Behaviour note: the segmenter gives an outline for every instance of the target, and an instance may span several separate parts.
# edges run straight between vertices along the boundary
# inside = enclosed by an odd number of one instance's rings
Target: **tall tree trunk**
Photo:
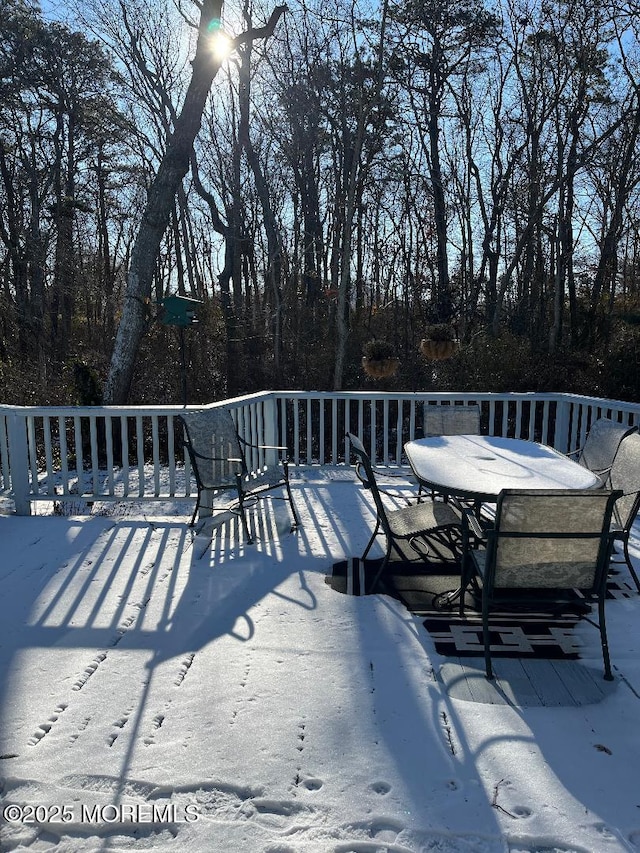
[[[600,247],[600,256],[594,280],[588,317],[587,340],[590,345],[595,344],[598,334],[598,322],[604,313],[610,313],[612,307],[616,276],[618,269],[618,248],[623,226],[623,213],[629,197],[639,180],[638,172],[634,170],[638,140],[640,136],[640,102],[636,101],[632,123],[627,136],[622,140],[622,151],[614,185],[614,197],[611,216],[603,235]],[[603,306],[604,295],[609,295],[608,307]]]
[[[222,0],[205,0],[201,7],[201,15],[195,56],[192,65],[192,74],[181,110],[175,121],[174,129],[149,190],[147,202],[134,244],[128,274],[123,308],[104,392],[105,403],[122,404],[127,401],[133,376],[138,350],[147,325],[147,301],[150,297],[154,271],[162,239],[166,230],[177,190],[188,171],[194,142],[201,126],[203,112],[211,86],[222,62],[214,57],[210,47],[209,23],[222,17]],[[265,27],[237,36],[233,43],[236,48],[250,38],[266,38],[271,34],[285,7],[276,7]]]
[[[436,303],[437,321],[442,322],[450,321],[453,312],[449,279],[447,243],[447,224],[446,201],[443,180],[440,152],[440,119],[442,107],[442,94],[443,82],[440,77],[440,65],[443,61],[442,52],[439,42],[434,40],[430,78],[428,130],[429,140],[429,167],[434,209],[434,220],[436,235],[437,278],[436,287]]]
[[[248,42],[242,53],[239,71],[239,99],[240,117],[239,138],[247,157],[247,161],[253,175],[263,215],[266,234],[268,254],[266,276],[267,282],[270,288],[273,307],[272,315],[273,351],[274,359],[273,366],[276,377],[280,377],[282,357],[282,256],[281,241],[275,216],[273,210],[268,185],[258,156],[252,144],[249,131],[249,117],[251,76],[250,72],[252,43]]]
[[[346,195],[343,220],[340,237],[340,270],[336,311],[336,351],[333,380],[333,390],[342,390],[343,384],[349,329],[351,262],[353,238],[352,234],[358,194],[361,190],[363,177],[362,154],[366,130],[372,110],[379,105],[384,77],[383,60],[388,10],[388,1],[383,3],[380,37],[377,49],[376,74],[375,88],[368,102],[361,105],[356,131],[345,147],[345,182]],[[347,140],[347,135],[343,133],[343,139]]]

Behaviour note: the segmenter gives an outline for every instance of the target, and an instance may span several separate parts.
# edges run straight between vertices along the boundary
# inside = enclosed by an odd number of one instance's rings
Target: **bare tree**
[[[213,80],[221,67],[222,59],[214,55],[211,49],[211,27],[220,24],[222,13],[222,0],[205,0],[200,7],[200,18],[195,54],[192,63],[192,73],[181,109],[174,122],[173,130],[155,176],[149,189],[148,198],[134,245],[128,273],[124,304],[104,392],[105,401],[112,404],[125,403],[128,397],[139,347],[147,325],[147,304],[150,297],[154,271],[161,241],[167,228],[176,193],[189,168],[194,142],[201,126],[202,117]],[[286,7],[275,7],[266,25],[236,36],[230,46],[235,49],[252,39],[269,38]]]
[[[437,244],[437,278],[435,284],[434,312],[438,320],[447,321],[451,319],[453,311],[449,272],[449,247],[447,201],[441,152],[442,146],[443,119],[449,90],[455,86],[455,80],[469,73],[474,61],[485,46],[496,38],[498,19],[477,0],[406,0],[395,13],[395,18],[405,31],[399,36],[399,55],[404,58],[406,85],[421,144],[427,156]]]

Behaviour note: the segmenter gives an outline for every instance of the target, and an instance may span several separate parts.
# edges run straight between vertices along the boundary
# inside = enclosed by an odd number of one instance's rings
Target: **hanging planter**
[[[382,379],[394,375],[397,371],[400,364],[400,360],[396,358],[385,359],[379,360],[362,357],[362,365],[365,373],[372,378],[377,379]]]
[[[421,341],[419,349],[424,357],[430,360],[443,360],[449,358],[458,352],[460,346],[459,342],[455,336],[455,331],[450,325],[442,323],[429,326],[426,331],[426,337]]]
[[[367,375],[374,379],[381,379],[394,375],[397,371],[401,361],[395,356],[393,347],[389,342],[381,340],[371,340],[364,345],[363,350],[362,365],[364,370]]]

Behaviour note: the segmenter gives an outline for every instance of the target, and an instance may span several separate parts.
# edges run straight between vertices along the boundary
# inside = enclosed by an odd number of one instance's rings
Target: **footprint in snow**
[[[388,794],[391,790],[391,786],[389,783],[382,781],[377,781],[370,784],[370,789],[375,793],[382,796]]]

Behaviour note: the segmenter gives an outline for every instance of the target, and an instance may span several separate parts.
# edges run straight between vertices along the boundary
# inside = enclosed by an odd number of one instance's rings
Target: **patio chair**
[[[630,556],[628,547],[630,532],[639,510],[640,504],[640,434],[635,433],[628,436],[621,441],[611,468],[609,480],[611,488],[622,491],[622,495],[614,505],[612,529],[616,539],[622,542],[624,560],[640,593],[640,581],[634,567]],[[622,562],[614,559],[613,562]]]
[[[583,446],[567,455],[577,457],[576,461],[599,477],[602,487],[607,485],[610,471],[620,443],[626,437],[637,431],[637,427],[622,424],[603,417],[596,420],[592,423]]]
[[[363,553],[361,559],[365,559],[377,535],[382,532],[386,538],[386,546],[384,559],[374,578],[370,591],[374,591],[394,551],[401,557],[405,556],[398,543],[405,540],[424,559],[427,555],[424,540],[429,537],[432,549],[438,554],[437,548],[438,542],[450,550],[460,544],[461,518],[450,505],[442,503],[420,503],[390,511],[385,507],[368,454],[359,438],[351,433],[346,433],[356,460],[356,475],[366,489],[370,490],[374,500],[377,515],[375,528]]]
[[[481,414],[479,405],[460,406],[456,405],[431,405],[425,402],[423,410],[423,425],[424,437],[430,437],[452,435],[480,435],[480,418]],[[433,501],[439,493],[432,488],[431,495]],[[418,491],[419,499],[423,493],[423,486],[421,484]],[[441,496],[443,500],[447,500],[446,496]]]
[[[576,591],[587,601],[597,602],[605,679],[612,680],[605,619],[605,599],[607,570],[613,542],[610,527],[614,503],[622,493],[592,489],[588,490],[504,490],[499,494],[494,526],[485,532],[486,550],[465,548],[463,555],[459,612],[463,617],[465,604],[464,592],[471,584],[481,582],[483,641],[486,676],[489,680],[493,678],[491,655],[490,611],[497,606],[513,605],[532,610],[564,609],[576,605]],[[470,525],[476,538],[483,537],[473,513],[466,511],[463,526]]]
[[[448,435],[480,434],[480,405],[433,405],[426,403],[423,409],[423,428],[425,437]]]
[[[249,444],[238,433],[229,408],[212,408],[200,410],[186,411],[178,417],[183,426],[183,443],[188,453],[198,490],[196,504],[190,524],[195,524],[204,491],[235,491],[235,501],[224,508],[239,515],[247,542],[251,544],[253,540],[247,523],[246,510],[247,501],[259,500],[275,489],[282,487],[286,493],[281,499],[288,500],[294,520],[294,528],[300,523],[293,500],[289,483],[288,462],[286,456],[281,457],[280,464],[272,467],[262,465],[258,468],[249,468],[245,451],[272,451],[282,453],[287,451],[287,447],[275,447]]]

